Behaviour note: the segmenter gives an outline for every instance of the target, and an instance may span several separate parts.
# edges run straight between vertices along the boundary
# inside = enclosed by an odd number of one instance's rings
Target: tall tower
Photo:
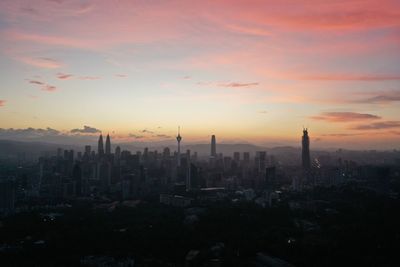
[[[104,147],[102,134],[101,133],[98,141],[98,154],[99,156],[103,156],[104,154]]]
[[[178,143],[178,149],[177,162],[177,166],[180,167],[181,163],[180,145],[180,143],[182,139],[182,137],[180,135],[180,127],[178,127],[178,134],[176,138],[176,139]]]
[[[308,170],[311,168],[310,155],[310,150],[309,145],[310,147],[310,142],[308,134],[308,130],[307,128],[303,128],[302,145],[302,166],[304,170]]]
[[[215,158],[216,156],[216,139],[215,135],[212,135],[211,140],[211,157]]]
[[[106,155],[110,155],[111,153],[111,143],[109,134],[107,134],[105,147],[105,151]]]

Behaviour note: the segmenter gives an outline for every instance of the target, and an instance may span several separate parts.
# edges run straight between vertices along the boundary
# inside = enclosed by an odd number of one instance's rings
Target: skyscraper
[[[177,166],[180,167],[181,163],[180,145],[180,143],[182,139],[182,137],[180,135],[180,127],[178,127],[178,134],[176,138],[176,139],[178,143],[178,147],[177,162]]]
[[[308,130],[307,128],[303,128],[302,145],[302,166],[304,170],[309,170],[311,166],[310,157],[310,151],[309,147],[310,143],[308,134]]]
[[[98,155],[100,156],[104,155],[104,147],[102,134],[101,133],[98,141]]]
[[[91,146],[90,145],[86,145],[85,148],[85,156],[88,157],[90,156],[91,152]]]
[[[186,165],[187,163],[186,170],[186,191],[190,191],[191,189],[191,161],[190,150],[187,150],[186,157]]]
[[[109,134],[107,134],[105,147],[105,151],[106,155],[110,155],[111,153],[111,143]]]
[[[211,157],[215,158],[216,156],[216,139],[215,135],[212,135],[211,140]]]

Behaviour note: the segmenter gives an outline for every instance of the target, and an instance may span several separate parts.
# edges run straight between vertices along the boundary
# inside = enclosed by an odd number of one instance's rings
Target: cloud
[[[69,79],[74,76],[71,74],[57,73],[57,78],[63,80]]]
[[[36,80],[29,80],[29,83],[34,84],[40,85],[44,85],[44,83]]]
[[[95,142],[97,141],[97,136],[88,134],[71,134],[70,132],[60,131],[49,127],[45,128],[35,128],[30,127],[18,129],[10,128],[6,129],[4,128],[0,128],[0,139],[12,140],[21,141],[31,141],[47,143],[62,144],[66,145],[67,144],[74,146],[78,145],[82,145]],[[36,119],[35,115],[33,118]]]
[[[246,83],[230,82],[232,83],[219,83],[218,86],[223,87],[230,87],[234,88],[241,87],[250,87],[259,85],[259,83],[258,82]]]
[[[378,130],[385,129],[400,128],[400,121],[382,121],[384,122],[379,122],[368,124],[362,124],[350,127],[349,129],[356,130]]]
[[[262,114],[266,114],[269,112],[265,110],[261,110],[259,111],[258,112],[258,113]]]
[[[57,136],[61,134],[61,132],[57,130],[48,127],[44,129],[40,128],[37,128],[37,129],[29,127],[30,128],[20,129],[16,129],[10,128],[8,129],[0,128],[0,138],[7,139],[30,139],[48,136]]]
[[[129,77],[125,74],[115,74],[115,76],[120,78],[124,78]]]
[[[81,76],[79,77],[78,78],[78,79],[83,80],[96,80],[101,78],[97,76]]]
[[[140,131],[141,133],[154,134],[154,132],[146,129],[144,129]]]
[[[400,101],[400,91],[395,91],[391,92],[388,92],[380,94],[374,96],[359,100],[358,100],[354,102],[363,103],[368,103],[372,104],[376,103],[380,104],[385,103],[396,102]]]
[[[141,139],[145,137],[143,135],[130,134],[127,136],[137,139]]]
[[[83,128],[84,129],[75,128],[77,129],[73,129],[69,132],[74,133],[98,133],[102,132],[98,129],[88,126],[85,125]]]
[[[57,87],[52,85],[47,84],[43,86],[42,85],[42,90],[45,91],[49,92],[53,92],[57,90]]]
[[[37,67],[50,69],[54,69],[59,68],[63,66],[63,63],[55,59],[44,57],[35,58],[29,57],[17,57],[17,61],[18,60],[26,64],[31,65]]]
[[[351,112],[325,112],[317,116],[312,116],[311,118],[315,120],[320,120],[332,122],[348,122],[355,121],[368,120],[372,120],[381,119],[381,117],[374,115],[370,114],[366,114]]]
[[[52,85],[47,84],[43,82],[35,80],[28,80],[28,82],[35,85],[39,85],[42,91],[53,92],[57,90],[57,87]]]
[[[325,74],[309,74],[299,75],[295,74],[291,75],[289,73],[288,78],[292,78],[300,80],[304,80],[327,81],[389,81],[393,81],[400,80],[400,75],[377,74],[343,74],[327,73]]]
[[[181,78],[184,80],[190,80],[191,78],[191,76],[185,76]]]
[[[323,134],[320,136],[331,137],[350,137],[354,136],[363,135],[360,133],[334,133],[330,134]]]
[[[154,135],[153,137],[164,138],[171,138],[171,136],[163,134],[156,134],[158,135]]]
[[[6,100],[0,100],[0,107],[1,107],[5,106]]]

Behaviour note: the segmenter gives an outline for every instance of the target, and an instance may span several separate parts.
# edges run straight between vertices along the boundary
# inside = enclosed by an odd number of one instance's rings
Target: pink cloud
[[[350,129],[355,130],[376,130],[387,129],[400,128],[400,121],[385,121],[381,122],[377,122],[369,124],[363,124],[357,125],[350,127]]]
[[[6,100],[0,100],[0,107],[1,107],[5,106]]]
[[[36,80],[29,80],[29,83],[39,85],[44,85],[44,83]]]
[[[96,80],[101,78],[97,76],[81,76],[79,77],[78,78],[78,79],[83,80]]]
[[[309,80],[330,81],[381,81],[396,80],[400,80],[400,75],[375,74],[367,74],[363,75],[351,74],[338,74],[330,73],[328,74],[318,74],[302,75],[294,76],[293,78],[301,80]],[[290,79],[290,74],[289,77]]]
[[[43,91],[52,92],[56,91],[58,89],[54,86],[50,85],[47,84],[43,86],[42,89]]]
[[[353,121],[372,120],[381,119],[381,117],[375,115],[352,112],[325,112],[317,116],[312,116],[311,118],[315,120],[320,120],[332,122],[349,122]]]
[[[41,57],[36,58],[28,57],[21,57],[16,59],[26,64],[41,68],[44,68],[53,69],[62,67],[64,65],[59,61],[51,58]]]
[[[259,83],[258,82],[244,83],[234,82],[230,82],[232,83],[219,83],[218,86],[223,87],[230,87],[234,88],[243,87],[251,87],[259,85]]]
[[[57,78],[63,80],[69,79],[74,76],[71,74],[57,73]]]
[[[34,80],[29,80],[29,83],[40,86],[40,88],[42,91],[53,92],[57,90],[57,87],[40,81]]]

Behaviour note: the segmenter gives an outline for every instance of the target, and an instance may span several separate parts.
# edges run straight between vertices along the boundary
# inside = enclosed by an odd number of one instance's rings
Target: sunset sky
[[[247,142],[263,145],[298,145],[303,125],[310,128],[312,147],[335,147],[392,149],[400,147],[400,0],[292,0],[232,1],[116,0],[81,1],[73,0],[0,0],[0,139],[21,139],[32,140],[39,136],[70,138],[95,135],[100,131],[112,134],[115,141],[134,142],[171,140],[180,124],[185,142],[208,142],[211,134],[216,134],[219,142]]]

